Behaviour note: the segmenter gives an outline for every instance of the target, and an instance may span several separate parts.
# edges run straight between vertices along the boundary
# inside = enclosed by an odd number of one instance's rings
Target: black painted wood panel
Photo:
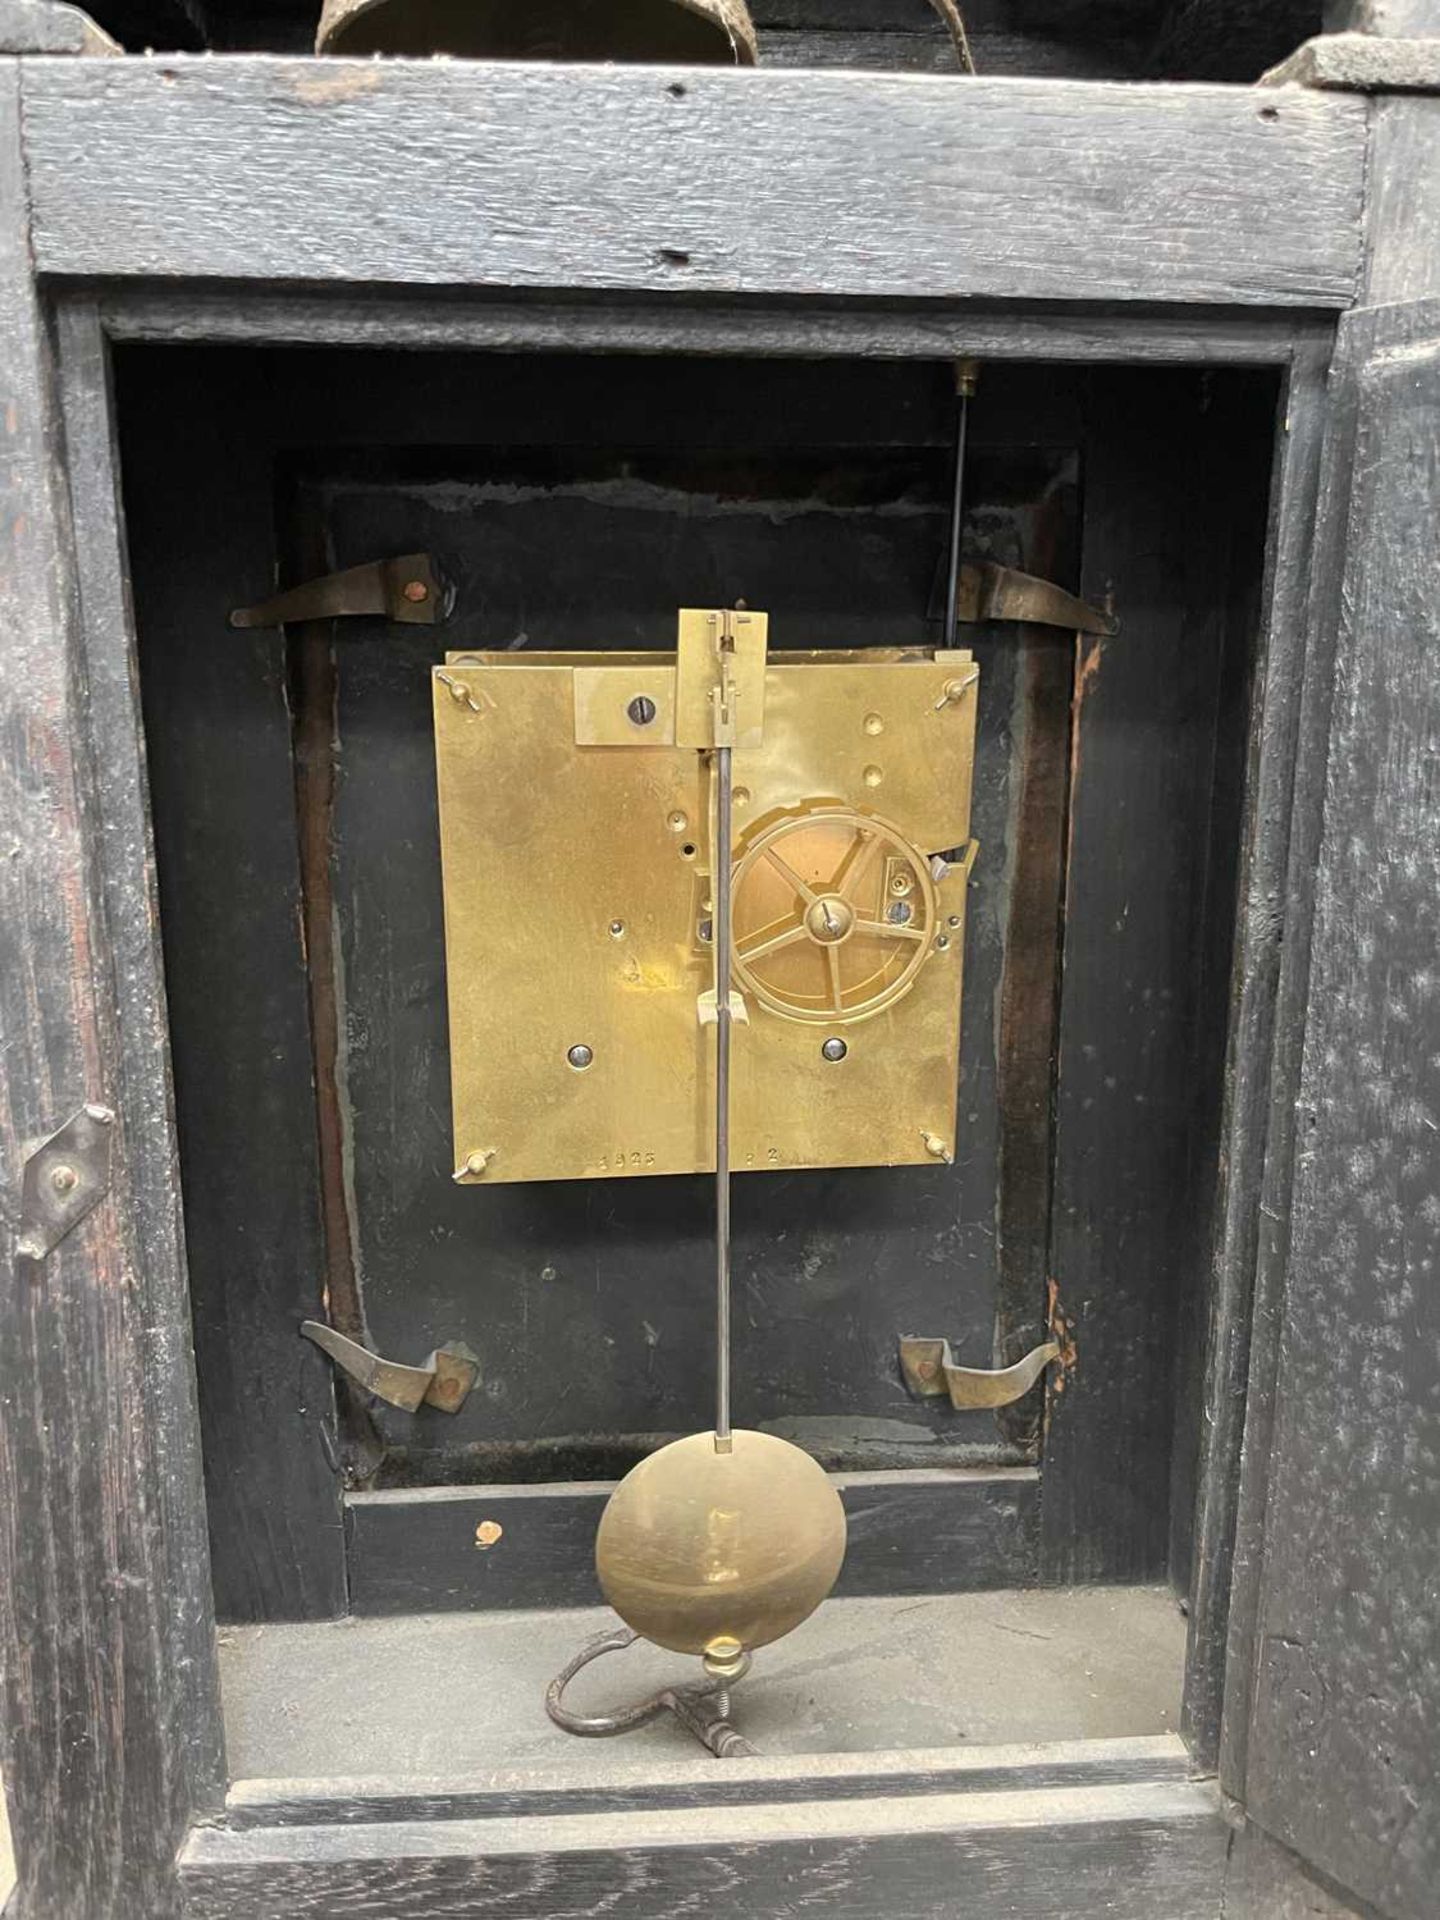
[[[742,1808],[763,1798],[767,1805],[950,1793],[1032,1793],[1049,1789],[1184,1781],[1194,1776],[1186,1751],[1175,1735],[1159,1735],[1001,1747],[954,1747],[906,1753],[810,1753],[796,1757],[758,1757],[720,1770],[697,1758],[687,1766],[670,1758],[655,1768],[627,1760],[603,1783],[561,1781],[552,1772],[522,1769],[471,1779],[422,1780],[408,1786],[400,1780],[243,1779],[231,1784],[222,1821],[230,1832],[267,1827],[465,1820],[496,1816],[634,1811],[643,1808]]]
[[[1440,1316],[1434,1270],[1440,1199],[1440,1017],[1435,953],[1440,949],[1440,704],[1434,670],[1440,597],[1433,528],[1440,483],[1440,307],[1427,303],[1363,314],[1345,324],[1347,386],[1357,410],[1354,444],[1338,438],[1332,454],[1350,475],[1348,560],[1338,597],[1316,608],[1318,621],[1338,625],[1334,704],[1296,1147],[1292,1225],[1269,1445],[1248,1461],[1251,1498],[1263,1497],[1266,1522],[1251,1670],[1253,1687],[1243,1789],[1252,1817],[1324,1873],[1396,1920],[1420,1920],[1432,1911],[1440,1857],[1434,1762],[1440,1718],[1440,1628],[1433,1583],[1440,1558]]]
[[[1259,559],[1257,528],[1240,503],[1260,509],[1253,470],[1238,484],[1226,475],[1227,460],[1260,461],[1274,388],[1239,388],[1240,440],[1215,430],[1203,376],[1181,373],[1094,376],[1085,474],[1085,595],[1115,604],[1122,626],[1113,639],[1080,639],[1074,689],[1072,781],[1059,1048],[1051,1263],[1053,1328],[1063,1345],[1062,1365],[1050,1374],[1042,1499],[1042,1566],[1047,1580],[1155,1578],[1167,1569],[1176,1337],[1196,1338],[1193,1301],[1207,1257],[1225,1040],[1205,971],[1225,975],[1234,907],[1235,784],[1246,720],[1243,690],[1255,638],[1249,609]],[[1229,781],[1216,808],[1215,778],[1222,768]],[[1227,821],[1228,845],[1215,845],[1216,821]]]
[[[454,1186],[428,666],[444,647],[673,646],[675,606],[746,600],[769,609],[774,646],[934,643],[929,605],[945,538],[948,400],[923,420],[928,454],[772,448],[758,407],[775,383],[769,370],[736,367],[696,379],[670,426],[673,452],[508,451],[447,480],[335,481],[324,490],[328,550],[341,565],[384,551],[434,550],[458,587],[456,613],[444,635],[353,624],[336,638],[334,889],[343,965],[345,1111],[353,1173],[355,1256],[369,1327],[387,1353],[464,1337],[486,1357],[483,1385],[459,1415],[376,1416],[413,1477],[504,1477],[511,1443],[568,1437],[578,1461],[619,1435],[683,1432],[706,1418],[711,1305],[703,1275],[712,1199],[704,1177],[479,1189]],[[972,827],[980,843],[967,940],[959,1141],[954,1168],[818,1172],[740,1180],[734,1198],[736,1419],[743,1423],[831,1423],[863,1435],[867,1421],[895,1423],[891,1444],[923,1437],[995,1449],[994,1421],[906,1395],[895,1362],[897,1336],[934,1327],[980,1364],[990,1363],[998,1279],[998,1015],[1013,879],[1028,857],[1015,840],[1013,781],[1025,636],[999,629],[975,634],[984,683]],[[982,449],[972,476],[971,541],[1012,564],[1027,565],[1041,524],[1050,528],[1046,557],[1060,565],[1074,542],[1072,471],[1065,450]],[[705,459],[681,447],[691,407],[726,420],[728,445]],[[675,391],[674,368],[640,375],[630,391]],[[910,432],[917,390],[935,402],[928,371],[911,381]],[[1028,1318],[1042,1315],[1042,1282],[1035,1275]],[[837,369],[831,393],[843,409],[847,378]],[[1030,1225],[1044,1237],[1043,1194]]]
[[[13,1903],[31,1920],[75,1920],[134,1911],[169,1920],[179,1911],[172,1859],[195,1807],[218,1800],[220,1761],[210,1623],[197,1538],[198,1494],[153,903],[110,438],[107,359],[93,311],[82,309],[57,330],[31,281],[16,62],[0,61],[0,607],[0,761],[5,858],[0,863],[0,1154],[0,1228],[5,1248],[0,1300],[0,1754],[20,1888]],[[108,1188],[91,1212],[41,1258],[21,1253],[23,1170],[30,1152],[86,1103],[109,1108],[113,1126]]]
[[[1259,662],[1253,691],[1237,905],[1236,961],[1229,985],[1228,1049],[1211,1281],[1204,1303],[1205,1367],[1198,1421],[1190,1621],[1182,1727],[1199,1763],[1210,1768],[1219,1761],[1233,1592],[1249,1586],[1255,1567],[1256,1516],[1241,1507],[1241,1450],[1245,1433],[1262,1453],[1266,1443],[1250,1425],[1257,1403],[1247,1399],[1247,1374],[1269,1343],[1274,1320],[1272,1277],[1288,1220],[1289,1164],[1329,701],[1331,654],[1307,635],[1308,607],[1334,594],[1343,516],[1327,496],[1319,513],[1321,450],[1332,423],[1327,386],[1334,337],[1323,325],[1304,341],[1284,379],[1277,411]],[[1178,1424],[1171,1501],[1180,1500],[1185,1443]],[[1233,1616],[1244,1619],[1250,1610],[1242,1596]],[[1238,1710],[1225,1724],[1235,1729],[1245,1717]]]
[[[610,1486],[552,1484],[548,1486],[426,1489],[353,1494],[346,1501],[351,1609],[357,1614],[598,1605],[602,1599],[594,1573],[594,1536]],[[1037,1563],[1038,1480],[1033,1469],[961,1470],[839,1476],[838,1484],[848,1520],[848,1551],[835,1592],[840,1596],[938,1593],[1034,1585]],[[501,1535],[487,1546],[477,1538],[477,1529],[487,1521],[500,1525]]]
[[[823,298],[1093,300],[1342,308],[1353,298],[1359,262],[1366,112],[1361,101],[1297,88],[1255,99],[1241,89],[976,78],[953,84],[929,75],[692,70],[681,80],[655,69],[413,61],[304,61],[239,55],[222,63],[181,55],[163,62],[37,60],[26,70],[26,127],[38,267],[45,275],[408,286],[570,288]],[[614,139],[577,139],[576,128],[604,126]]]
[[[449,1920],[495,1913],[513,1920],[587,1920],[620,1907],[642,1920],[701,1913],[723,1920],[809,1911],[837,1920],[942,1920],[980,1905],[993,1920],[1070,1920],[1088,1912],[1125,1920],[1216,1920],[1228,1837],[1211,1789],[1190,1782],[1049,1792],[934,1796],[794,1808],[753,1804],[742,1817],[724,1809],[411,1824],[400,1850],[392,1828],[352,1827],[196,1832],[181,1863],[190,1920],[265,1920],[281,1911],[300,1920],[384,1913],[388,1920]]]
[[[218,1610],[225,1619],[312,1618],[345,1610],[343,1548],[329,1364],[297,1334],[301,1319],[323,1314],[323,1247],[316,1172],[316,1127],[300,906],[289,693],[284,642],[279,632],[236,633],[227,626],[230,607],[267,594],[275,573],[274,482],[264,420],[264,380],[254,363],[159,365],[153,355],[126,360],[118,370],[126,492],[158,873],[213,1569]]]

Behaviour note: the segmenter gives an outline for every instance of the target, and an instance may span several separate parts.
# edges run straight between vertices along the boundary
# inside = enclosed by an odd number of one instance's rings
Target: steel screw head
[[[705,918],[698,921],[697,931],[699,940],[703,943],[709,944],[713,938],[713,921],[709,918]]]
[[[626,929],[624,921],[616,918],[609,923],[608,932],[611,938],[618,940],[624,937]]]
[[[567,1054],[567,1061],[575,1070],[584,1070],[592,1064],[594,1056],[592,1048],[584,1043],[577,1043],[569,1048]]]
[[[832,1063],[841,1061],[847,1056],[848,1050],[847,1043],[841,1038],[833,1035],[822,1043],[821,1052],[824,1059]]]
[[[938,935],[934,943],[937,950],[943,951],[948,950],[950,943],[948,935],[942,933]]]
[[[907,925],[913,917],[913,908],[907,901],[899,900],[891,903],[886,909],[886,918],[888,922],[898,925]]]
[[[953,929],[959,928],[961,924],[961,917],[957,914],[951,914],[948,918],[948,925]]]
[[[626,709],[628,717],[633,724],[641,727],[650,725],[655,719],[657,710],[655,701],[646,695],[638,695],[630,700]]]

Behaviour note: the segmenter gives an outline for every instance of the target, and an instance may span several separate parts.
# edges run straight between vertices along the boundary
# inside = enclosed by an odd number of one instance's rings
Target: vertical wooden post
[[[80,551],[73,536],[56,347],[32,277],[20,125],[20,63],[0,59],[0,520],[0,775],[4,788],[0,902],[0,1025],[4,1046],[0,1202],[7,1263],[0,1293],[0,1658],[5,1687],[0,1743],[19,1879],[14,1910],[26,1920],[94,1920],[124,1913],[165,1920],[179,1909],[173,1856],[195,1807],[220,1792],[222,1765],[194,1442],[193,1392],[166,1089],[165,1035],[127,638],[100,331],[67,377],[68,416],[85,447],[71,481],[90,490]],[[28,1151],[87,1101],[116,1110],[110,1193],[46,1258],[18,1254],[21,1176]],[[106,641],[90,655],[83,642],[87,616]]]

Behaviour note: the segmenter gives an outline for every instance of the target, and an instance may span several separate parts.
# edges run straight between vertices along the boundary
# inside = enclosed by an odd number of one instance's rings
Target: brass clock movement
[[[468,1183],[649,1176],[715,1169],[709,1007],[716,919],[715,824],[703,710],[691,694],[709,630],[729,617],[737,633],[732,970],[738,1022],[730,1103],[735,1171],[923,1163],[953,1153],[978,667],[963,650],[767,651],[765,614],[682,611],[676,655],[452,654],[434,676],[449,992],[456,1180]]]

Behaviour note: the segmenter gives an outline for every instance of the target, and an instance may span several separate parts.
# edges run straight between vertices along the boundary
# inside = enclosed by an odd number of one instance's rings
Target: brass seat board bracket
[[[115,1115],[107,1106],[91,1103],[82,1106],[25,1158],[22,1176],[20,1232],[16,1251],[22,1256],[36,1261],[47,1257],[90,1212],[109,1190]]]
[[[367,1391],[391,1405],[413,1413],[423,1404],[451,1414],[458,1411],[479,1379],[479,1360],[467,1345],[456,1341],[431,1353],[419,1367],[388,1361],[324,1323],[308,1320],[302,1323],[300,1333],[327,1354],[341,1369]]]
[[[1119,632],[1119,620],[1044,579],[987,561],[961,565],[957,606],[957,623],[970,624],[997,622],[1040,625],[1107,637]],[[928,617],[944,622],[944,576],[942,564],[932,587]]]
[[[232,629],[252,629],[349,616],[381,615],[396,623],[434,625],[447,617],[454,599],[430,554],[414,553],[387,560],[370,562],[314,579],[275,595],[252,607],[234,609],[229,616]]]
[[[900,1363],[906,1385],[913,1394],[924,1396],[947,1394],[955,1410],[997,1408],[1011,1404],[1028,1392],[1059,1353],[1059,1344],[1052,1340],[1038,1346],[1011,1367],[993,1370],[962,1367],[955,1363],[948,1340],[902,1337],[899,1343]]]

